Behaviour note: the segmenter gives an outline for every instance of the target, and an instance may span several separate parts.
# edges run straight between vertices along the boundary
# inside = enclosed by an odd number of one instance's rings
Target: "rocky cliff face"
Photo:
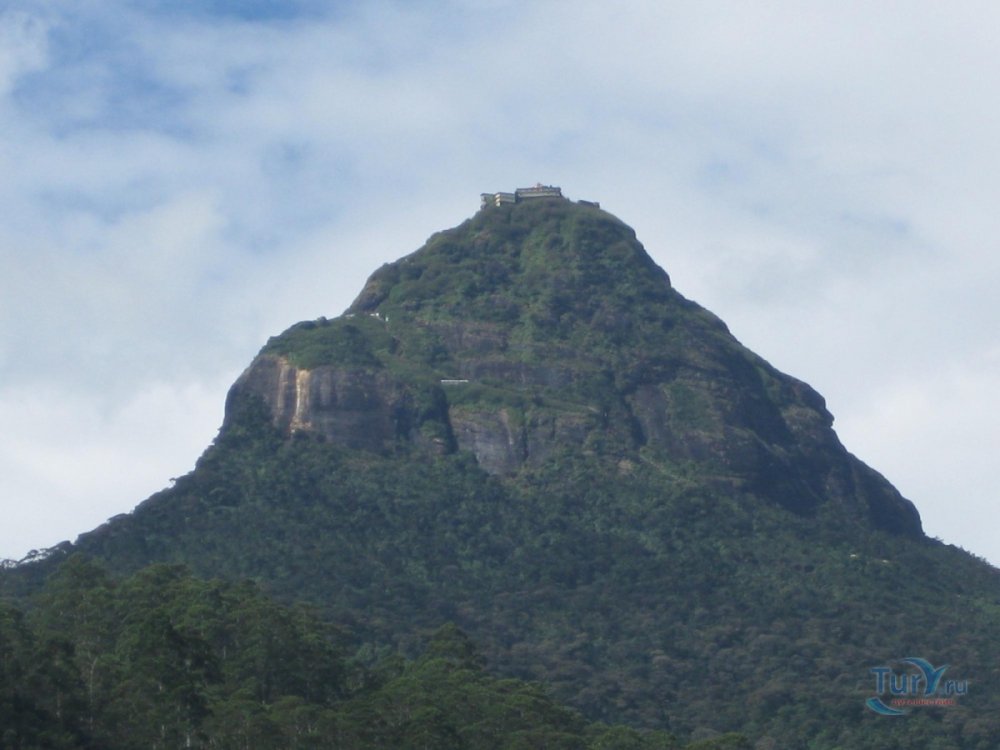
[[[382,370],[350,369],[327,364],[313,369],[298,368],[285,357],[266,354],[258,356],[233,387],[236,393],[258,396],[271,411],[273,424],[289,436],[299,432],[318,434],[330,442],[347,447],[385,453],[408,447],[440,454],[462,449],[471,452],[484,469],[492,474],[511,475],[524,465],[541,462],[559,446],[583,444],[589,432],[597,427],[589,409],[530,409],[477,403],[463,398],[471,383],[482,382],[474,365],[460,371],[461,378],[439,380],[434,394],[445,407],[428,415],[419,409],[420,390]],[[521,377],[518,383],[529,387],[535,380]]]
[[[644,462],[663,467],[665,475],[694,472],[705,481],[763,497],[803,514],[829,506],[881,529],[920,536],[919,514],[887,481],[848,453],[839,442],[823,400],[811,387],[779,372],[740,345],[714,316],[680,296],[623,223],[594,207],[557,199],[485,209],[457,228],[435,235],[421,250],[377,271],[343,317],[297,325],[269,343],[233,387],[233,395],[263,399],[275,425],[287,435],[307,431],[346,447],[382,453],[398,451],[470,452],[488,473],[511,478],[564,452],[583,452],[616,467]]]
[[[408,427],[411,417],[405,386],[384,373],[329,366],[310,369],[296,367],[283,356],[264,355],[257,358],[237,383],[237,388],[259,395],[271,411],[274,424],[287,434],[303,431],[317,433],[336,443],[352,448],[379,451],[390,450],[397,440],[410,438]]]

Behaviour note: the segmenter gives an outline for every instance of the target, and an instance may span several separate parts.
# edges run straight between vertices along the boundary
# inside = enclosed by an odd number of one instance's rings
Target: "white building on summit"
[[[555,197],[562,197],[561,187],[553,186],[545,186],[538,183],[534,187],[524,188],[519,188],[515,190],[515,197],[517,201],[536,198]]]
[[[515,189],[514,193],[505,192],[487,193],[481,193],[481,209],[491,205],[498,206],[517,203],[527,200],[542,198],[563,198],[561,188],[557,186],[549,186],[537,184],[533,187]]]

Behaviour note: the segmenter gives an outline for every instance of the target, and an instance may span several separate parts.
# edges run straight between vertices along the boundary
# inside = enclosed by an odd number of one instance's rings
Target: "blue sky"
[[[299,320],[340,314],[374,268],[418,248],[432,232],[455,225],[477,210],[479,193],[541,182],[559,184],[570,197],[594,199],[629,223],[681,292],[722,316],[736,336],[779,368],[810,383],[826,397],[842,441],[917,504],[928,532],[1000,564],[996,483],[991,471],[1000,399],[1000,308],[994,298],[1000,271],[999,63],[993,50],[1000,11],[990,3],[698,2],[342,2],[15,2],[0,8],[0,413],[5,428],[0,436],[0,557],[16,557],[91,529],[187,472],[219,427],[226,390],[267,338]]]

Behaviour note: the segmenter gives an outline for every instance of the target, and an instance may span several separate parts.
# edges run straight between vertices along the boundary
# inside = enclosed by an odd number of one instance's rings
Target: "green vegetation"
[[[320,749],[324,748],[470,750],[553,748],[559,750],[675,750],[681,746],[667,733],[587,723],[580,714],[557,704],[539,684],[489,676],[473,643],[453,624],[436,629],[413,662],[388,654],[371,665],[345,654],[343,637],[307,609],[277,605],[251,583],[195,580],[179,566],[155,565],[117,581],[92,562],[75,555],[53,576],[32,603],[28,616],[8,605],[0,606],[0,742],[4,748],[135,750],[186,748]],[[737,747],[721,740],[695,744],[698,748]]]
[[[407,340],[412,323],[432,327],[458,319],[486,331],[513,328],[506,356],[527,361],[544,360],[552,351],[546,348],[556,343],[577,354],[583,363],[614,355],[623,344],[657,345],[666,341],[661,319],[644,313],[680,299],[670,288],[666,276],[645,253],[631,229],[607,214],[568,203],[543,201],[530,205],[502,207],[481,212],[457,228],[433,236],[421,251],[376,272],[349,312],[357,314],[377,310],[390,321],[390,330]],[[594,286],[603,286],[601,295],[592,294]]]
[[[376,319],[363,317],[356,319],[345,319],[329,320],[324,318],[297,324],[278,337],[272,337],[264,348],[263,352],[286,356],[298,367],[310,369],[325,365],[335,364],[350,368],[380,368],[381,364],[378,354],[384,355],[392,348],[392,340],[385,331],[385,325]]]

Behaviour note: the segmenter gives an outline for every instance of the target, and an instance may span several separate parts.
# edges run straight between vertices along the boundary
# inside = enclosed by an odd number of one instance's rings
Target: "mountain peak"
[[[457,227],[433,235],[421,250],[376,271],[348,312],[370,312],[381,309],[408,312],[419,317],[440,317],[455,314],[489,322],[508,323],[524,315],[543,324],[556,322],[568,313],[582,323],[592,324],[601,307],[613,302],[627,307],[667,298],[671,286],[667,274],[648,256],[631,228],[590,201],[577,203],[555,195],[509,203],[487,204],[473,217]]]
[[[670,482],[693,476],[724,491],[754,497],[805,515],[829,512],[862,526],[922,537],[919,514],[886,480],[845,451],[837,438],[822,397],[805,384],[783,374],[738,343],[719,319],[677,293],[627,225],[592,203],[573,203],[549,186],[538,189],[549,193],[525,199],[485,201],[480,211],[459,226],[433,235],[421,249],[376,271],[343,317],[298,324],[269,342],[234,387],[233,395],[261,398],[284,434],[315,433],[337,444],[384,454],[417,451],[438,455],[466,451],[490,474],[515,479],[564,456],[582,456],[615,472],[633,466],[654,467]]]

